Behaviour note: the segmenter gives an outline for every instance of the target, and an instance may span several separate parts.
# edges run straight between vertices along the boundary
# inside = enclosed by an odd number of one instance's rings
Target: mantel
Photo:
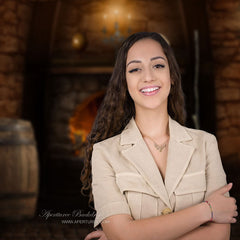
[[[50,73],[53,74],[111,74],[113,70],[113,67],[109,66],[95,66],[85,67],[81,67],[75,66],[77,67],[54,67],[50,68]]]

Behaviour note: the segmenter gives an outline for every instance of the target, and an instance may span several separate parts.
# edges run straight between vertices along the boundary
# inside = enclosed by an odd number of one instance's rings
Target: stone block
[[[6,80],[7,78],[5,74],[0,73],[0,87],[5,86]]]
[[[10,89],[6,87],[0,87],[0,99],[3,100],[9,99],[10,95]]]
[[[236,55],[238,55],[238,48],[234,47],[222,48],[224,47],[214,47],[212,52],[213,54],[214,61],[220,63],[224,63],[229,62],[234,60]]]
[[[0,35],[0,43],[1,47],[0,52],[3,53],[17,53],[19,49],[19,43],[18,45],[19,39],[15,38],[17,37],[12,36]]]
[[[227,129],[218,129],[217,134],[218,138],[222,138],[222,137],[230,135],[229,134],[229,133]]]
[[[240,88],[240,82],[238,78],[232,78],[232,79],[221,77],[221,72],[219,71],[215,73],[215,87],[216,89],[221,88]]]
[[[23,91],[23,85],[21,83],[17,82],[14,89],[12,89],[13,98],[17,100],[18,99],[19,101],[22,97]]]
[[[235,40],[224,40],[222,41],[222,45],[224,48],[228,48],[235,47],[237,50],[238,48],[240,44],[239,45],[239,40],[237,39]]]
[[[228,101],[240,101],[240,88],[220,88],[216,89],[216,97],[217,101],[221,102]]]
[[[21,54],[25,54],[26,53],[27,45],[27,40],[26,39],[22,40],[24,39],[19,39],[18,46],[19,44],[19,53]]]
[[[30,6],[27,5],[22,3],[19,3],[17,7],[17,17],[22,20],[25,20],[26,24],[28,24],[31,18],[32,11],[31,10]]]
[[[218,121],[226,118],[226,108],[225,104],[221,104],[223,103],[219,104],[216,104],[216,113],[217,119]]]
[[[237,130],[240,136],[240,118],[238,117],[233,117],[235,118],[231,118],[231,122],[232,126],[234,126]]]
[[[24,69],[25,65],[25,60],[24,56],[23,56],[19,54],[18,54],[14,56],[14,61],[15,71],[18,72],[22,72],[26,69]]]
[[[226,113],[226,117],[223,119],[217,121],[217,129],[221,129],[219,130],[225,129],[229,129],[231,125],[231,123],[230,119],[227,115]]]
[[[229,40],[236,40],[237,38],[236,34],[235,33],[235,32],[228,31],[222,32],[218,32],[210,31],[210,36],[211,40],[215,40],[221,42],[222,39]]]
[[[240,154],[240,147],[239,149],[240,143],[240,136],[235,136],[233,137],[229,135],[227,136],[223,136],[225,137],[218,138],[219,148],[220,152],[222,157],[234,154]]]
[[[77,92],[76,99],[77,104],[79,104],[85,100],[90,96],[90,93],[86,92],[79,92],[78,94]]]
[[[232,11],[236,10],[239,6],[240,4],[239,0],[227,0],[229,1],[223,0],[213,0],[212,2],[211,0],[210,6],[213,11]]]
[[[240,11],[238,11],[234,12],[221,14],[223,15],[221,17],[217,17],[215,14],[213,18],[212,16],[209,22],[210,27],[210,31],[215,32],[223,32],[228,31],[239,32],[240,30],[239,17],[240,19]]]
[[[227,80],[227,84],[229,87],[233,87],[240,88],[240,83],[239,79],[229,79]]]
[[[17,7],[17,0],[4,0],[4,4],[6,9],[13,11],[15,11]]]
[[[76,93],[73,92],[71,93],[66,94],[63,96],[60,97],[62,98],[58,98],[58,103],[56,102],[57,105],[63,110],[69,111],[73,111],[75,106],[76,97]]]
[[[61,78],[57,80],[56,81],[54,85],[53,93],[57,95],[62,95],[70,92],[75,89],[72,86],[72,81],[66,78]]]
[[[0,72],[12,72],[16,70],[15,64],[14,62],[14,58],[11,56],[3,54],[0,54]]]
[[[6,10],[2,16],[2,19],[5,23],[12,24],[16,25],[18,22],[17,16],[15,12],[8,10],[7,11]]]
[[[222,67],[217,70],[217,75],[218,73],[221,77],[231,79],[231,78],[238,79],[240,80],[240,63],[234,62],[232,62],[230,63],[223,68]]]
[[[18,31],[17,33],[18,37],[19,37],[25,40],[26,41],[28,36],[29,28],[29,23],[28,23],[24,21],[19,21],[18,24]]]
[[[64,111],[56,107],[54,107],[51,113],[51,120],[65,122],[63,123],[68,124],[69,120],[69,119],[71,116],[72,111]]]
[[[238,49],[238,51],[236,55],[235,55],[233,60],[236,62],[240,62],[240,49]]]
[[[21,102],[19,101],[15,101],[3,100],[5,101],[0,101],[0,117],[5,117],[16,118],[20,117],[21,111]]]
[[[8,86],[10,88],[15,88],[16,86],[16,81],[17,83],[16,77],[16,73],[10,73],[6,75],[6,84],[5,82],[6,86]]]
[[[66,143],[66,144],[70,142],[70,132],[67,125],[62,123],[63,122],[57,122],[52,126],[51,131],[51,135],[55,136],[56,142],[57,143]]]
[[[232,118],[240,118],[240,101],[236,101],[236,102],[227,103],[226,105],[227,109],[227,114]]]
[[[98,91],[100,86],[99,87],[98,75],[93,75],[95,76],[86,76],[86,79],[82,79],[82,91],[89,92],[94,92]]]
[[[5,36],[17,36],[17,25],[12,24],[8,24],[2,23],[1,26],[2,35]]]
[[[232,123],[231,126],[229,129],[229,134],[232,136],[240,136],[240,132],[239,128],[235,127]]]

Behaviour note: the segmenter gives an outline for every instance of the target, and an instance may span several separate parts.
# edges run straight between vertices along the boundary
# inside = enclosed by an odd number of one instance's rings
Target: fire
[[[85,142],[86,142],[87,137],[91,130],[92,126],[93,123],[97,113],[97,111],[104,96],[105,92],[102,92],[102,91],[92,95],[83,102],[77,106],[73,115],[69,120],[70,138],[74,146],[75,155],[80,155]]]

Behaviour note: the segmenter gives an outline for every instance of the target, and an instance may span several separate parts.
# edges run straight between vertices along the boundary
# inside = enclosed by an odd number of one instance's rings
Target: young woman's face
[[[127,57],[126,66],[126,79],[129,93],[133,100],[135,104],[136,112],[140,109],[153,109],[164,108],[167,112],[167,103],[171,85],[170,72],[167,57],[166,57],[160,44],[156,41],[152,39],[143,39],[138,41],[129,49]]]

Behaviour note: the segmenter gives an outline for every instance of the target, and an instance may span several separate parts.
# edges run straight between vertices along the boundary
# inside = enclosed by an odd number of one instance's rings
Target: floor
[[[0,222],[0,240],[83,240],[87,233],[93,231],[92,226],[75,222],[72,220],[66,220],[52,221],[35,219],[33,220],[27,220],[19,222]]]
[[[0,222],[0,240],[83,240],[87,233],[93,230],[92,227],[92,223],[82,223],[72,220],[60,220],[60,219],[53,221],[38,218],[33,220],[26,220],[18,222]],[[231,240],[240,240],[240,222],[232,225]]]

